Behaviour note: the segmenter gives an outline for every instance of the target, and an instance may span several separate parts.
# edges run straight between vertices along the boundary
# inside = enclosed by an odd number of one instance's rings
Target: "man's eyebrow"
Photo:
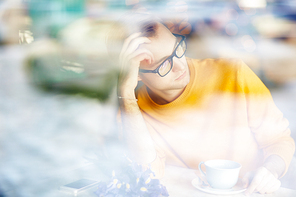
[[[170,56],[166,56],[161,59],[156,63],[153,64],[155,65],[152,65],[158,67],[163,61],[169,57]]]

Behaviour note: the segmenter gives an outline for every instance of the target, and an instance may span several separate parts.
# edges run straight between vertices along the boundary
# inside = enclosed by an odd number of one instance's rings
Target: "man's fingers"
[[[256,192],[257,187],[261,184],[264,184],[264,181],[263,180],[266,173],[266,169],[261,168],[259,169],[255,172],[255,173],[254,177],[251,182],[247,190],[246,191],[247,194],[252,194],[255,190]]]
[[[257,187],[260,183],[262,179],[262,177],[260,176],[255,176],[253,180],[251,182],[247,190],[246,189],[246,193],[251,194],[255,191]]]
[[[267,187],[272,184],[273,186],[273,183],[277,180],[272,174],[267,171],[267,169],[263,168],[262,169],[261,174],[262,178],[261,182],[258,185],[256,189],[256,191],[258,191],[260,193],[264,192],[266,187]]]
[[[127,38],[125,40],[122,47],[122,51],[125,51],[132,39],[133,40],[135,38],[140,36],[141,34],[141,32],[137,32],[135,33],[134,33]]]
[[[274,185],[270,187],[270,188],[267,192],[267,193],[271,193],[276,191],[280,188],[281,184],[281,181],[277,179]]]
[[[122,58],[121,65],[122,63],[121,69],[127,69],[127,67],[132,66],[135,64],[131,65],[130,64],[131,62],[135,63],[136,61],[132,59],[134,58],[140,54],[142,53],[146,53],[151,58],[148,58],[152,60],[150,60],[150,64],[154,59],[153,55],[148,49],[142,48],[140,49],[139,49],[133,53],[129,55],[123,59]],[[137,66],[139,66],[140,62],[141,61],[137,62]]]
[[[138,66],[136,66],[137,62],[143,61],[143,60],[147,59],[147,60],[151,59],[150,55],[149,55],[145,53],[141,53],[139,54],[135,57],[133,59],[130,63],[129,61],[130,65],[135,65],[135,68],[128,71],[124,69],[123,67],[120,73],[126,75],[127,73],[128,72],[128,74],[135,76],[138,76],[138,71],[139,73]]]
[[[130,41],[130,42],[127,48],[126,49],[121,51],[119,58],[120,60],[136,51],[139,47],[141,44],[146,43],[151,43],[151,39],[150,41],[147,37],[138,37],[134,39]]]
[[[121,51],[119,55],[119,60],[122,61],[123,61],[122,58],[123,54],[123,52],[124,54],[127,49],[131,41],[136,38],[140,36],[141,34],[141,32],[137,32],[135,33],[134,33],[124,40],[124,41]]]
[[[139,63],[145,59],[147,59],[149,62],[149,64],[152,63],[153,59],[154,60],[153,54],[148,50],[144,48],[143,48],[141,49],[140,49],[129,55],[126,59],[130,61],[137,62]],[[142,57],[146,57],[142,59],[140,58],[133,59],[136,57],[140,55],[141,54],[146,54],[146,56],[140,56]]]
[[[270,182],[263,188],[258,192],[262,194],[268,193],[266,194],[272,193],[280,188],[281,184],[282,183],[278,180],[271,180],[271,182]]]
[[[266,193],[264,192],[269,189],[266,188],[268,188],[273,185],[274,185],[276,181],[278,181],[272,174],[267,172],[267,174],[263,177],[263,181],[258,185],[256,190],[260,193]]]
[[[275,191],[280,187],[281,183],[270,171],[263,167],[260,167],[255,173],[255,175],[253,179],[249,185],[245,193],[248,195],[248,194],[252,194],[254,192],[258,192],[262,194],[269,193],[271,193]]]
[[[266,189],[269,185],[270,184],[269,181],[270,180],[268,180],[264,178],[263,178],[261,182],[262,183],[258,183],[260,184],[255,188],[255,192],[256,191],[262,194],[263,193],[264,193]]]
[[[147,61],[151,62],[151,56],[145,53],[142,53],[140,54],[133,59],[135,62],[140,62],[144,60],[149,60]]]
[[[150,65],[151,61],[152,63],[154,58],[152,53],[148,50],[144,48],[138,50],[137,51],[130,55],[122,61],[121,72],[121,73],[134,68],[138,70],[139,66],[140,66],[140,62],[144,60],[147,60]]]

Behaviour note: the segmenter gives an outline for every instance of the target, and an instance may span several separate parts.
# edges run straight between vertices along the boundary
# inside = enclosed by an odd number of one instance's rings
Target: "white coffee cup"
[[[238,180],[239,174],[239,172],[241,168],[241,164],[237,162],[229,160],[222,160],[218,159],[216,160],[209,160],[205,162],[200,162],[198,167],[199,167],[200,172],[205,175],[207,181],[210,185],[212,188],[219,189],[230,189],[234,186],[235,186]],[[206,168],[206,172],[204,172],[201,168],[202,163],[203,164],[204,164]]]

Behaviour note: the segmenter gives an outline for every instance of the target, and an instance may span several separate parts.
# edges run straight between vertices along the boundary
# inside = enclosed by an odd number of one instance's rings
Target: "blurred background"
[[[187,56],[200,59],[225,57],[242,59],[261,79],[270,90],[276,104],[290,122],[292,137],[296,139],[296,0],[188,0],[184,1],[148,0],[0,0],[0,196],[55,196],[49,186],[63,185],[83,176],[83,172],[77,169],[95,162],[99,163],[106,154],[104,147],[108,146],[108,151],[117,150],[119,145],[116,140],[116,120],[117,107],[115,89],[117,73],[117,67],[108,61],[105,39],[111,21],[115,21],[130,10],[151,13],[163,19],[171,32],[185,35],[188,43]],[[99,172],[92,175],[94,179],[105,176]],[[58,181],[53,177],[60,177]]]

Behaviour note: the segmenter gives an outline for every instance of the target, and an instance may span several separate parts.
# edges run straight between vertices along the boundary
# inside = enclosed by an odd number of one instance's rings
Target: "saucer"
[[[215,189],[210,186],[204,186],[200,178],[196,178],[192,180],[192,185],[199,190],[204,192],[206,193],[222,195],[229,195],[241,193],[245,191],[247,189],[237,184],[233,188],[229,189]]]

